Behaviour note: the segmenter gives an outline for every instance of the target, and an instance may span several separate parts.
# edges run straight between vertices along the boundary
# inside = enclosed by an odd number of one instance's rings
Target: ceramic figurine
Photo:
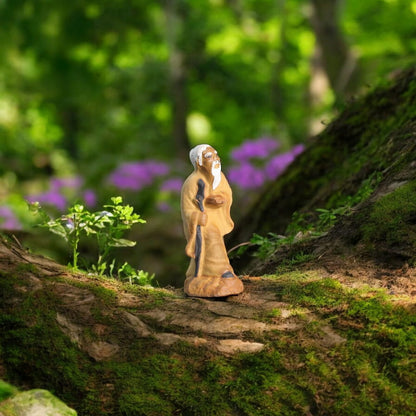
[[[205,144],[197,146],[190,151],[190,159],[194,167],[194,171],[186,180],[183,185],[181,195],[181,210],[185,236],[187,241],[185,252],[191,259],[186,275],[184,287],[185,293],[190,296],[201,297],[222,297],[239,294],[244,291],[243,283],[234,273],[229,261],[223,238],[227,234],[233,229],[234,225],[230,215],[230,209],[232,202],[232,191],[225,176],[221,171],[220,159],[215,148]]]

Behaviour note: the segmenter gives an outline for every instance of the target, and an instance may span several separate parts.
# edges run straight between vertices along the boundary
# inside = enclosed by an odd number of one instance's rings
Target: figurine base
[[[193,297],[223,297],[240,294],[245,290],[242,281],[236,277],[229,277],[225,278],[221,277],[203,276],[199,277],[190,277],[185,280],[184,286],[184,290],[187,295]]]

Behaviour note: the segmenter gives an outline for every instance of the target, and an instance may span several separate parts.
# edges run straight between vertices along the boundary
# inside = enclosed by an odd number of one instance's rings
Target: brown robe
[[[197,276],[195,276],[195,259],[191,258],[190,264],[186,273],[186,278],[199,277],[220,277],[225,273],[234,273],[229,261],[223,238],[223,236],[229,233],[233,229],[234,225],[230,215],[230,209],[232,202],[232,191],[225,176],[221,171],[221,181],[215,190],[212,189],[212,180],[207,181],[204,175],[199,171],[194,171],[187,179],[182,187],[181,198],[181,208],[185,237],[192,247],[192,252],[196,252],[194,250],[199,213],[201,212],[196,197],[198,190],[198,180],[202,179],[205,185],[203,207],[207,217],[207,224],[200,226],[202,238],[202,243]],[[207,203],[206,198],[211,195],[221,196],[225,202],[219,205],[215,205]]]

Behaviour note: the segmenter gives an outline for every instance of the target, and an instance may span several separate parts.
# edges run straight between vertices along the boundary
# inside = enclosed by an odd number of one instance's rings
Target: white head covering
[[[191,162],[194,167],[195,171],[197,168],[196,163],[198,159],[198,165],[202,166],[202,152],[206,150],[210,145],[206,144],[200,144],[191,149],[189,153],[189,157]]]

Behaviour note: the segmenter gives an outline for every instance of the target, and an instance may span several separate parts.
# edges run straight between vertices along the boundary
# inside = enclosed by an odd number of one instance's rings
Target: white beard
[[[219,162],[214,164],[213,165],[211,169],[211,173],[213,176],[213,182],[212,186],[214,191],[217,188],[221,181],[221,165]]]

